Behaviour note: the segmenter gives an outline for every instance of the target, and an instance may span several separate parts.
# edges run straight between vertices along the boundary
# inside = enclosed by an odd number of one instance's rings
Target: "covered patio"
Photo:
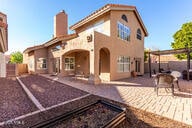
[[[182,48],[180,49],[163,50],[153,51],[148,52],[148,57],[149,57],[148,61],[149,65],[149,73],[150,77],[152,76],[151,63],[151,55],[155,55],[159,57],[158,61],[160,62],[158,62],[159,66],[159,72],[161,72],[161,62],[160,64],[161,57],[160,59],[161,55],[164,55],[175,54],[179,54],[183,53],[187,55],[187,70],[186,68],[187,74],[187,78],[188,82],[190,79],[189,75],[190,63],[190,54],[192,50],[190,49],[192,48]]]

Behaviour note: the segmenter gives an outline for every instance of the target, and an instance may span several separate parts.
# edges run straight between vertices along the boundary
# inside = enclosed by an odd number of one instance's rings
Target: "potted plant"
[[[135,70],[131,71],[131,75],[132,77],[136,77],[137,75],[135,71],[133,71]]]

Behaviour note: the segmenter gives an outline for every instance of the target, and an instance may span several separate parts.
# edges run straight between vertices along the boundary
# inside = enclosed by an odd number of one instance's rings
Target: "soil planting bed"
[[[87,92],[77,89],[67,85],[62,84],[56,81],[51,80],[38,75],[26,75],[19,78],[21,79],[21,80],[31,92],[39,101],[43,106],[44,107],[50,107],[50,106],[58,104],[75,98],[88,94]]]
[[[16,78],[12,77],[14,78],[0,78],[0,122],[9,120],[22,115],[25,114],[32,112],[38,109],[35,106],[27,96],[22,88],[17,81]]]
[[[99,127],[97,128],[106,127],[111,127],[114,125],[121,125],[125,119],[125,110],[121,109],[120,107],[114,106],[114,105],[104,101],[97,101],[96,103],[88,105],[82,108],[77,109],[70,112],[54,118],[55,119],[48,120],[37,125],[36,125],[32,127],[38,128],[43,127],[62,128],[94,128]]]

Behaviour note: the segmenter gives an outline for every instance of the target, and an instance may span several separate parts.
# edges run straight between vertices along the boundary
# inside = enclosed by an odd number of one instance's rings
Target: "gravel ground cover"
[[[88,94],[87,92],[71,87],[67,85],[62,84],[58,82],[54,81],[51,80],[38,75],[27,75],[20,77],[21,80],[31,92],[39,101],[42,105],[44,107],[50,107],[50,106],[58,104],[75,98]]]
[[[35,106],[27,96],[17,81],[16,78],[0,78],[0,122],[15,118],[16,117],[21,116],[21,115],[29,113],[34,111],[38,109]]]
[[[159,116],[155,114],[151,113],[141,110],[134,108],[118,102],[114,101],[101,97],[93,95],[91,95],[89,96],[84,98],[80,100],[74,101],[70,103],[66,104],[62,106],[57,107],[50,110],[39,113],[23,119],[18,121],[24,122],[24,125],[12,125],[12,128],[24,128],[34,126],[35,124],[39,124],[39,123],[48,119],[50,119],[65,113],[83,106],[94,102],[97,100],[104,100],[113,104],[117,105],[121,107],[125,107],[126,109],[126,122],[123,124],[125,125],[117,128],[155,128],[153,127],[160,128],[191,128],[192,126],[181,123],[164,117]],[[9,128],[5,126],[4,128]]]

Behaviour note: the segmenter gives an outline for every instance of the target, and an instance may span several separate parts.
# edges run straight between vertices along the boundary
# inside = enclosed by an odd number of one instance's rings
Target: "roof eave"
[[[60,41],[67,41],[71,39],[75,38],[79,35],[75,33],[73,34],[64,36],[56,37],[50,40],[43,44],[46,48],[47,47],[56,43]]]
[[[110,8],[106,8],[108,9],[98,11],[98,12],[89,17],[84,19],[78,23],[74,24],[75,25],[70,26],[70,30],[74,30],[87,23],[90,21],[91,21],[96,18],[104,14],[109,11],[110,11]]]
[[[59,38],[54,38],[48,41],[43,44],[46,48],[47,47],[56,43],[61,40],[57,39]]]
[[[106,7],[101,10],[98,10],[100,11],[94,13],[82,20],[71,26],[70,27],[71,30],[74,30],[83,25],[102,15],[112,10],[125,10],[134,11],[136,15],[136,16],[138,19],[144,31],[146,37],[147,35],[148,37],[148,33],[146,27],[145,27],[143,22],[136,8],[137,7],[132,6],[128,7],[122,7],[108,6]]]
[[[135,12],[138,19],[144,31],[146,37],[149,35],[147,30],[141,18],[141,17],[138,12],[136,8],[135,7]]]
[[[42,45],[36,45],[38,46],[30,47],[28,48],[23,51],[23,53],[28,53],[35,50],[40,49],[45,47]]]

